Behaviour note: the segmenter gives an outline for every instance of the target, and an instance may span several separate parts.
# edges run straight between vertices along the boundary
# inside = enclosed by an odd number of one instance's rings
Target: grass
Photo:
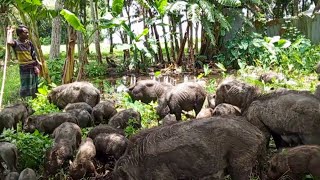
[[[18,64],[14,63],[16,64],[9,63],[7,66],[5,83],[3,95],[2,105],[12,104],[18,100],[17,97],[19,97],[20,83],[20,79],[19,68]],[[1,67],[0,74],[0,79],[2,85],[3,75],[3,67]]]

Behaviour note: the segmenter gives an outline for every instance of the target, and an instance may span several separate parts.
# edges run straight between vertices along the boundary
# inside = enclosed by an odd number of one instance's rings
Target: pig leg
[[[309,163],[308,169],[309,171],[312,175],[318,177],[316,178],[320,178],[320,157],[318,156],[317,156],[313,158]]]
[[[250,175],[252,170],[252,162],[254,162],[255,161],[251,161],[248,157],[244,158],[236,158],[231,156],[230,161],[230,166],[228,169],[229,173],[231,177],[231,179],[236,180],[246,180],[250,179]]]

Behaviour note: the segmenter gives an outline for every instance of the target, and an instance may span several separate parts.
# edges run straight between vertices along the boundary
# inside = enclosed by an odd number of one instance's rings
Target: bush
[[[51,147],[53,142],[53,141],[48,135],[44,135],[36,130],[33,134],[29,133],[17,132],[11,129],[8,129],[2,132],[1,138],[3,138],[7,141],[12,143],[16,145],[18,149],[18,169],[21,171],[26,168],[31,168],[35,170],[39,170],[40,167],[43,167],[45,156],[47,149]]]
[[[61,84],[62,82],[63,68],[64,64],[64,60],[62,59],[52,59],[54,60],[49,60],[47,61],[48,69],[50,73],[49,75],[51,79],[52,82],[56,84]]]
[[[98,62],[94,61],[90,62],[88,62],[90,63],[85,66],[85,72],[88,78],[97,77],[105,76],[107,74],[107,70],[105,65],[103,64],[99,64]]]
[[[50,91],[46,85],[42,85],[42,87],[39,87],[38,90],[37,97],[33,99],[29,100],[29,102],[28,102],[31,106],[34,111],[35,109],[35,113],[33,114],[46,114],[54,112],[58,112],[60,111],[58,107],[55,105],[49,102],[49,101],[47,97]]]

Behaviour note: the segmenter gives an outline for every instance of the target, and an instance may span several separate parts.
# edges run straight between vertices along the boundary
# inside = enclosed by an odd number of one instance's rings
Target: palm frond
[[[203,27],[211,42],[214,47],[216,43],[215,37],[213,31],[214,33],[214,31],[213,27],[212,22],[208,21],[206,18],[202,18],[202,23]]]
[[[188,3],[184,1],[177,1],[175,2],[170,5],[169,6],[169,12],[173,13],[178,12],[182,12],[182,10],[185,10]]]
[[[227,6],[236,7],[241,5],[241,2],[238,0],[216,0],[218,3],[224,6]]]
[[[199,0],[199,4],[201,9],[202,9],[203,14],[207,20],[211,22],[215,22],[215,16],[213,12],[215,11],[215,5],[206,0]]]
[[[188,7],[187,14],[187,19],[191,20],[194,23],[200,22],[201,16],[201,12],[200,8],[198,4],[192,4]]]
[[[137,0],[138,3],[143,7],[147,9],[150,9],[151,7],[148,1],[146,0]]]
[[[216,18],[215,20],[219,23],[220,23],[221,28],[222,28],[228,31],[230,30],[231,26],[230,24],[222,13],[218,11],[214,11],[214,15]]]

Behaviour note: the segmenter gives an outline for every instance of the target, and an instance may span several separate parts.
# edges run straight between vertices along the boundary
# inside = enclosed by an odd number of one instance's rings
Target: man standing
[[[34,99],[36,96],[36,94],[38,86],[38,75],[40,71],[39,68],[39,64],[37,60],[36,59],[36,55],[34,47],[32,43],[28,38],[29,38],[29,32],[27,27],[23,25],[19,25],[16,30],[16,34],[17,34],[18,38],[17,40],[13,40],[13,38],[12,34],[15,30],[13,27],[8,27],[7,30],[7,44],[8,44],[13,47],[15,53],[18,60],[18,62],[20,66],[20,83],[21,81],[20,96],[23,98],[28,96],[32,96]]]

